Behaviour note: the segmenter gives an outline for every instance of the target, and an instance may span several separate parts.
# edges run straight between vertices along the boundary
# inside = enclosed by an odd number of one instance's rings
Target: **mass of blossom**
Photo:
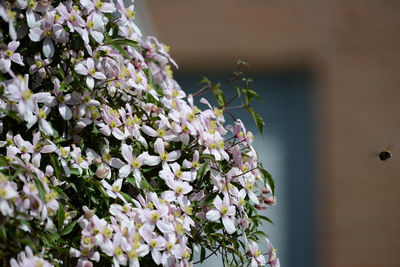
[[[262,167],[252,146],[253,136],[239,119],[226,126],[224,105],[213,106],[204,98],[185,93],[174,79],[171,67],[178,67],[169,54],[169,48],[154,37],[143,38],[139,29],[134,22],[134,5],[126,6],[123,1],[81,0],[16,0],[0,1],[0,262],[15,266],[193,266],[195,253],[201,251],[201,261],[205,260],[205,249],[222,254],[225,261],[233,266],[280,266],[275,252],[268,240],[269,251],[259,251],[257,243],[265,242],[265,234],[259,231],[262,221],[268,219],[257,212],[275,204],[272,179]]]

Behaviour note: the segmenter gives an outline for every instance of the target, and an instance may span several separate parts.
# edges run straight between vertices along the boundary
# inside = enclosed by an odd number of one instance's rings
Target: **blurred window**
[[[315,242],[315,228],[314,215],[315,205],[312,167],[314,169],[312,151],[314,135],[312,113],[312,80],[308,73],[302,72],[284,72],[282,73],[268,73],[250,74],[254,81],[252,89],[256,91],[263,100],[264,104],[254,100],[252,107],[263,117],[265,124],[263,134],[264,138],[261,138],[256,126],[251,117],[244,109],[237,109],[231,110],[236,117],[241,119],[245,125],[255,136],[255,147],[264,166],[274,177],[276,184],[276,193],[278,205],[267,209],[264,215],[268,216],[276,225],[266,224],[262,230],[269,234],[271,240],[278,251],[282,266],[313,267],[316,247]],[[192,93],[203,87],[198,84],[202,77],[197,73],[182,73],[175,77],[184,91]],[[207,77],[215,83],[224,81],[230,75],[229,74],[211,74]],[[223,87],[227,101],[237,91],[232,84]],[[201,265],[195,266],[221,266],[219,258],[211,257]],[[212,104],[216,103],[211,94],[204,95]],[[196,105],[201,106],[198,96],[195,100]],[[239,101],[232,104],[239,105]],[[265,245],[264,251],[268,251]],[[229,115],[225,114],[228,120]]]

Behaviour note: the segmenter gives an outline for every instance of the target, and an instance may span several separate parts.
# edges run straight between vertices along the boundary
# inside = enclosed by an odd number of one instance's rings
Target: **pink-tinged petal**
[[[183,187],[183,191],[182,193],[183,195],[187,194],[193,190],[193,187],[186,183],[183,183],[186,185]]]
[[[113,136],[117,139],[120,140],[125,140],[127,137],[127,135],[121,131],[121,130],[117,128],[113,128],[112,131]]]
[[[244,200],[247,194],[245,189],[241,189],[238,194],[238,198],[240,198]]]
[[[32,157],[32,162],[35,167],[40,167],[41,155],[40,153],[34,153]]]
[[[156,137],[158,136],[157,132],[153,129],[150,127],[146,125],[143,125],[142,128],[141,128],[144,133],[149,136]]]
[[[150,155],[144,159],[143,162],[144,165],[153,166],[158,165],[161,161],[160,157],[156,156],[150,156]]]
[[[219,211],[215,210],[211,210],[206,213],[206,217],[209,221],[213,222],[218,220],[220,217],[221,216]]]
[[[88,75],[88,70],[84,65],[83,63],[80,63],[76,65],[74,69],[75,69],[75,70],[78,74],[85,75],[85,76]]]
[[[32,28],[34,29],[30,29],[29,35],[30,39],[34,42],[38,42],[39,41],[43,38],[42,36],[43,30],[42,30],[39,28]]]
[[[32,142],[34,146],[35,145],[39,142],[39,141],[41,137],[41,136],[40,132],[36,132],[33,136]]]
[[[64,103],[60,103],[59,106],[59,112],[61,116],[64,120],[70,120],[72,117],[72,113],[69,107]]]
[[[226,216],[222,216],[222,221],[225,228],[228,233],[231,234],[235,232],[236,230],[236,229],[233,222],[230,218]]]
[[[168,233],[173,233],[175,230],[173,225],[172,224],[172,223],[161,220],[158,220],[156,223],[157,226],[160,231],[165,234]]]
[[[45,120],[40,119],[39,122],[39,129],[45,133],[47,135],[52,136],[53,134],[53,130],[49,123]]]
[[[228,206],[227,208],[228,210],[226,214],[226,215],[231,216],[235,215],[236,208],[234,207],[236,206]]]
[[[94,2],[89,0],[80,0],[80,4],[86,9],[88,10],[86,11],[90,11],[89,12],[94,9]]]
[[[2,71],[4,73],[10,71],[11,64],[11,60],[9,59],[2,58],[1,60],[0,58],[0,71]]]
[[[131,166],[132,165],[128,164],[126,165],[121,168],[120,167],[119,173],[119,177],[125,178],[126,177],[129,175],[132,169],[131,170]]]
[[[86,78],[86,82],[87,86],[91,89],[93,89],[94,85],[94,80],[91,76],[87,76]]]
[[[51,30],[54,22],[54,17],[55,13],[47,12],[44,18],[43,23],[43,28],[46,30]]]
[[[102,44],[104,39],[104,36],[102,32],[96,31],[91,31],[91,35],[96,42],[100,44]]]
[[[24,64],[21,57],[19,53],[14,53],[10,58],[12,61],[20,65],[24,66]]]
[[[57,150],[57,146],[53,144],[49,144],[51,145],[47,145],[43,146],[40,152],[43,153],[51,153]]]
[[[100,129],[100,132],[104,134],[106,136],[110,136],[111,134],[111,129],[109,125],[106,125]]]
[[[107,79],[105,75],[103,73],[99,72],[95,72],[92,76],[97,79],[102,80]]]
[[[90,43],[89,42],[89,40],[88,31],[86,29],[78,28],[76,28],[76,30],[81,36],[85,43],[86,44]]]
[[[258,264],[253,256],[251,262],[251,267],[257,267],[258,265]]]
[[[114,4],[112,3],[105,3],[104,1],[103,6],[101,11],[104,13],[112,13],[116,10]]]
[[[164,143],[162,139],[161,138],[157,138],[154,144],[154,149],[156,153],[160,154],[164,153]],[[144,127],[143,125],[142,129]]]
[[[105,254],[109,256],[113,256],[114,249],[113,242],[112,244],[111,240],[107,239],[101,244],[101,249]]]
[[[253,201],[253,203],[258,204],[260,203],[255,193],[251,191],[248,191],[248,195],[251,201]]]
[[[53,32],[55,36],[57,41],[60,42],[64,43],[68,41],[68,34],[64,29],[62,25],[58,24],[57,24],[53,26]]]
[[[133,175],[136,180],[137,187],[140,187],[141,177],[141,171],[140,173],[139,169],[134,169],[133,171]]]
[[[173,151],[168,153],[168,157],[167,161],[171,162],[172,161],[176,161],[181,155],[181,151],[177,150]]]
[[[122,144],[122,154],[124,158],[127,162],[131,164],[133,160],[133,155],[132,157],[133,151],[132,147],[126,144]]]
[[[126,163],[123,163],[120,159],[116,158],[112,158],[110,162],[110,164],[112,167],[120,169],[121,168],[126,165],[124,164]]]
[[[161,263],[162,256],[160,252],[161,251],[155,250],[157,249],[152,249],[151,252],[152,257],[155,263],[158,265]]]
[[[47,58],[51,58],[53,57],[55,48],[54,49],[53,40],[52,42],[51,38],[45,38],[44,43],[43,41],[43,46],[42,50],[45,57]]]
[[[211,153],[215,158],[216,161],[220,161],[221,159],[221,154],[215,149],[211,149]]]
[[[71,254],[69,255],[76,258],[81,256],[81,252],[78,250],[74,248],[70,248],[69,254]]]
[[[9,50],[13,51],[11,52],[15,52],[15,51],[18,47],[20,43],[19,41],[11,41],[11,42],[7,44],[9,45],[7,45]]]
[[[215,207],[219,210],[221,210],[222,206],[223,206],[221,198],[217,195],[214,200],[213,203]]]
[[[163,199],[169,202],[175,201],[176,200],[176,196],[175,191],[169,190],[168,191],[164,191],[161,196],[162,198]]]
[[[86,61],[87,68],[89,69],[89,70],[94,68],[95,67],[94,64],[94,60],[92,58],[88,58]]]

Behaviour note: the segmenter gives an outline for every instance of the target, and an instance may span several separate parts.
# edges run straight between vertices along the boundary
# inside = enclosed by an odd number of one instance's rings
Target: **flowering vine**
[[[178,67],[169,54],[169,48],[154,37],[142,38],[140,31],[134,22],[135,14],[133,5],[126,7],[122,1],[82,0],[18,0],[0,2],[0,262],[5,266],[129,266],[193,266],[193,252],[200,250],[200,262],[216,253],[220,253],[224,264],[232,266],[279,266],[279,258],[267,239],[269,251],[261,252],[257,246],[267,235],[258,230],[262,221],[270,220],[257,212],[275,204],[273,179],[258,160],[253,144],[253,136],[239,119],[226,126],[225,114],[232,115],[229,105],[233,100],[226,101],[219,84],[204,79],[205,88],[188,96],[173,78],[171,66]],[[262,131],[262,119],[248,104],[258,95],[249,88],[249,81],[240,70],[241,62],[229,81],[240,82],[237,97],[246,97],[242,107],[248,110]],[[213,106],[204,98],[199,99],[204,108],[196,107],[194,100],[207,91],[214,92],[218,106]],[[212,252],[207,257],[206,249]]]

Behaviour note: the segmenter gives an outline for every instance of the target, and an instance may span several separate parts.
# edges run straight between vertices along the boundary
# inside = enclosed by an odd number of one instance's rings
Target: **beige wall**
[[[316,167],[321,186],[318,192],[321,204],[319,221],[322,227],[320,238],[322,245],[320,266],[336,267],[359,266],[399,266],[400,262],[400,55],[400,1],[358,0],[305,0],[301,1],[275,0],[205,0],[199,1],[177,0],[148,0],[148,7],[159,39],[171,46],[173,56],[183,70],[220,69],[229,69],[234,59],[241,58],[247,60],[254,71],[280,68],[305,67],[312,71],[317,81],[316,101],[318,133],[321,137],[317,146],[322,159]],[[372,154],[385,147],[392,142],[394,158],[388,162],[381,162]]]

